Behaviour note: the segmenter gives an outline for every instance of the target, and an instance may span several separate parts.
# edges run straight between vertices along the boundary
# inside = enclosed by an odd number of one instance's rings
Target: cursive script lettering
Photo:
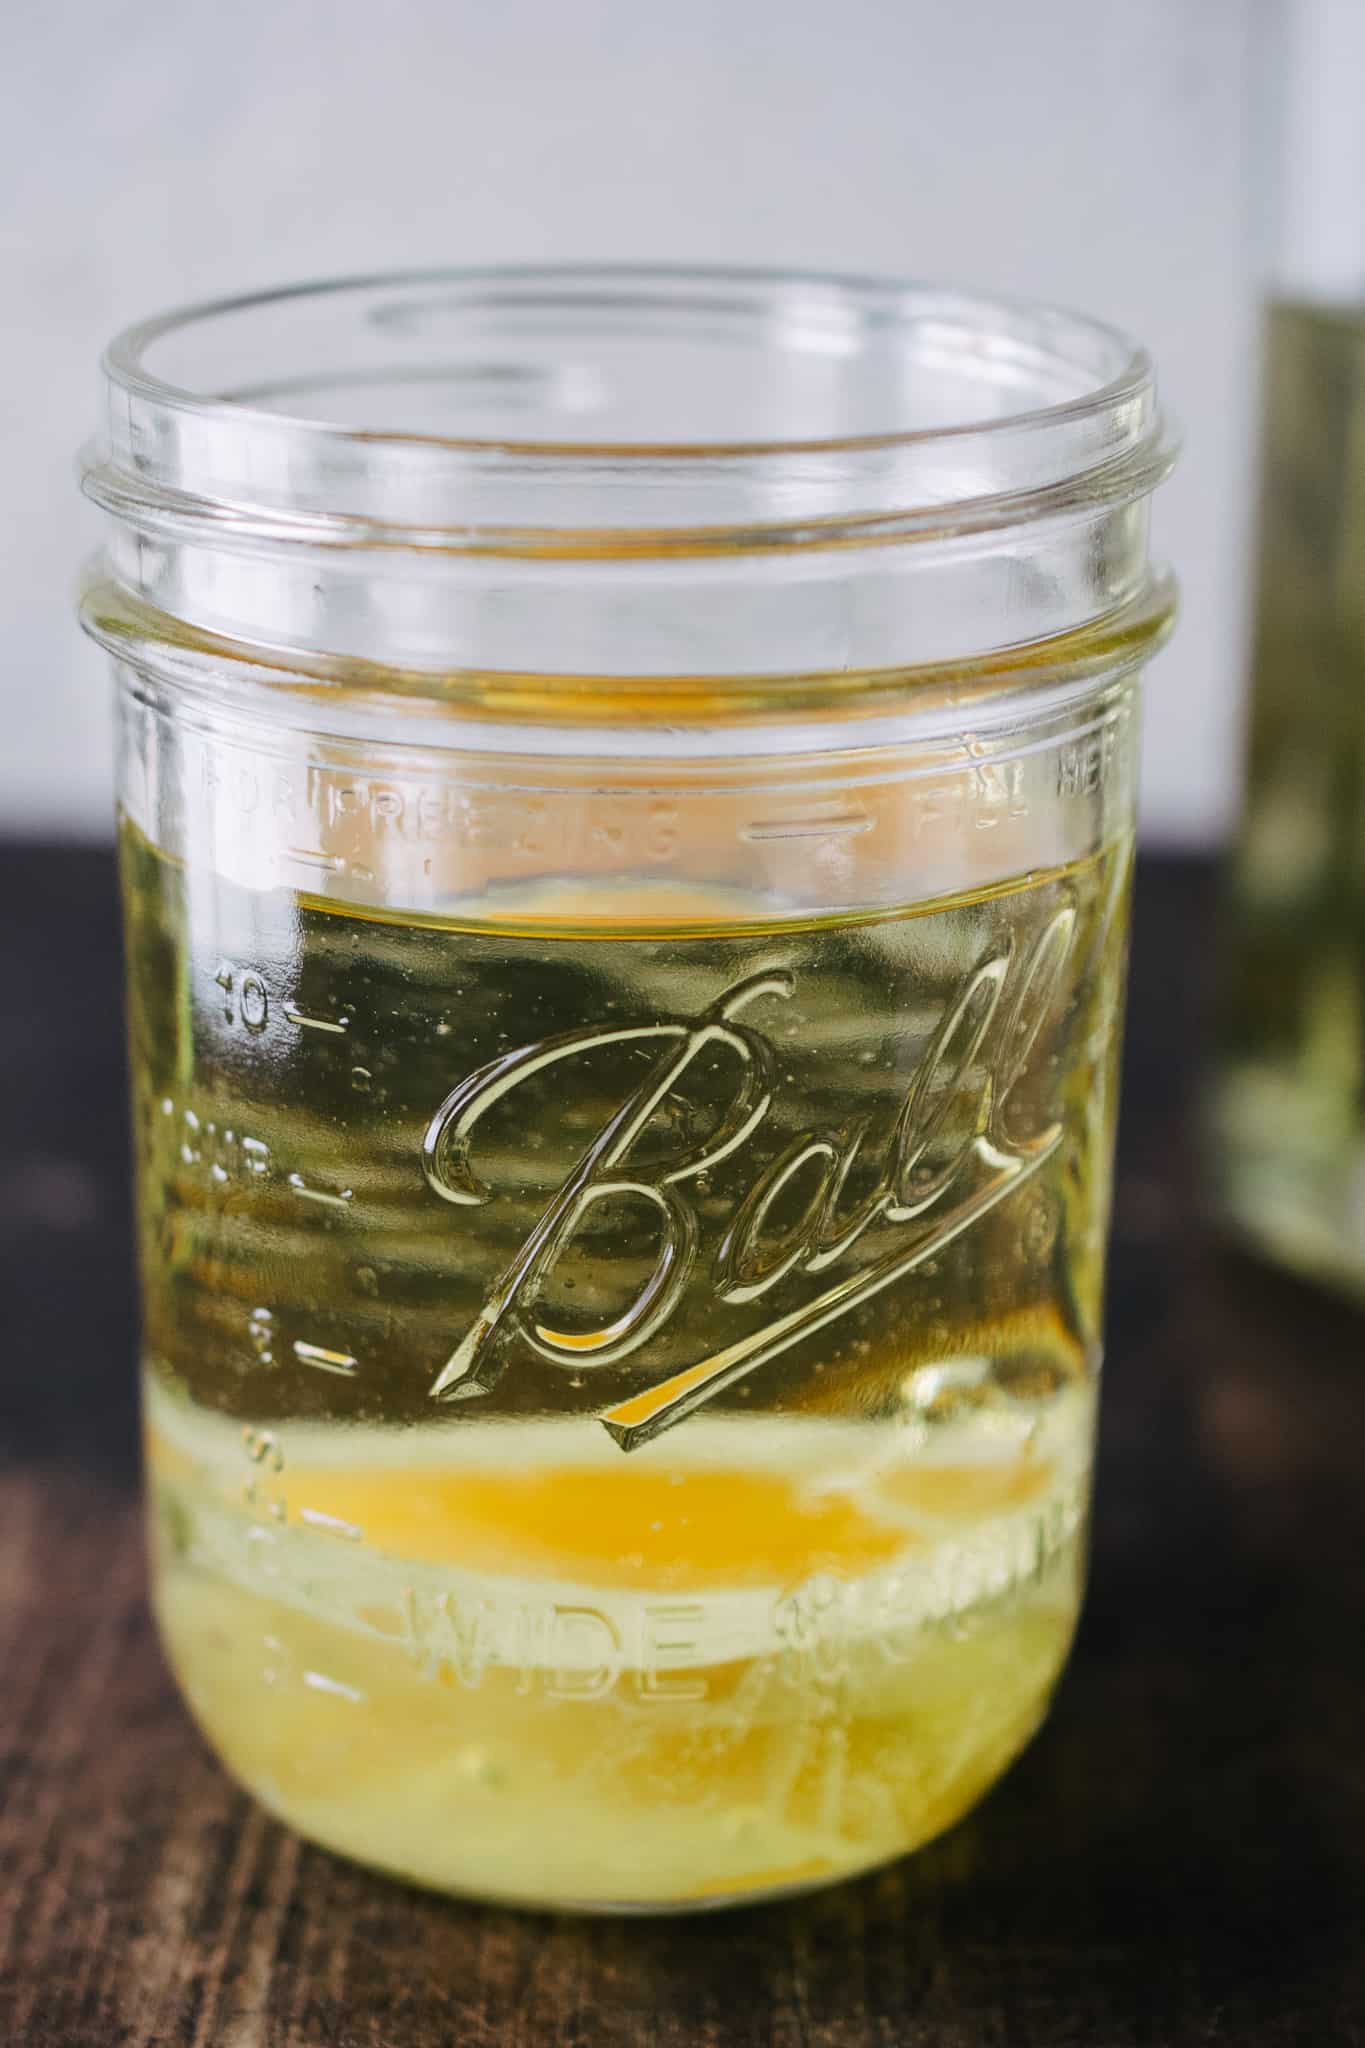
[[[654,1269],[635,1299],[611,1324],[589,1333],[567,1333],[534,1322],[524,1333],[541,1356],[578,1365],[614,1363],[644,1343],[670,1316],[694,1262],[698,1243],[695,1213],[677,1192],[679,1183],[703,1173],[741,1147],[767,1114],[772,1100],[773,1057],[767,1039],[734,1020],[760,995],[790,996],[793,978],[784,972],[754,975],[721,996],[699,1022],[576,1031],[529,1045],[481,1067],[447,1097],[429,1125],[423,1143],[423,1168],[434,1191],[455,1203],[482,1204],[492,1193],[474,1174],[469,1160],[471,1136],[486,1110],[523,1081],[590,1048],[662,1041],[669,1049],[598,1133],[491,1292],[475,1323],[448,1359],[431,1390],[433,1396],[477,1394],[488,1389],[501,1369],[489,1343],[518,1300],[533,1298],[594,1204],[615,1196],[642,1201],[658,1210],[662,1235]],[[702,1050],[710,1046],[727,1046],[739,1060],[739,1084],[716,1129],[653,1180],[620,1171],[639,1135]]]
[[[543,1359],[577,1368],[617,1363],[657,1336],[672,1316],[700,1258],[700,1225],[685,1186],[744,1148],[770,1114],[777,1066],[770,1040],[741,1017],[760,998],[788,999],[795,984],[784,970],[751,975],[722,994],[699,1018],[633,1026],[589,1027],[523,1046],[477,1069],[449,1094],[427,1126],[422,1165],[432,1190],[455,1205],[482,1206],[495,1198],[473,1167],[472,1151],[479,1124],[492,1107],[535,1076],[611,1047],[656,1047],[659,1056],[584,1150],[432,1382],[433,1398],[465,1398],[489,1391],[504,1367],[510,1328]],[[1036,1173],[1062,1140],[1060,1125],[1031,1133],[1016,1131],[1013,1100],[1045,1022],[1054,1013],[1074,937],[1075,911],[1068,905],[1053,916],[1021,960],[1012,947],[978,965],[957,991],[925,1044],[878,1156],[868,1115],[834,1129],[801,1131],[760,1171],[737,1206],[715,1254],[712,1281],[721,1302],[751,1304],[794,1275],[817,1276],[846,1258],[869,1231],[892,1225],[898,1240],[796,1307],[605,1411],[600,1420],[623,1450],[631,1450],[676,1423],[730,1384],[837,1320],[923,1265]],[[634,1296],[613,1319],[588,1332],[557,1329],[530,1311],[594,1206],[610,1198],[652,1210],[658,1239],[653,1268]],[[631,1159],[636,1143],[702,1051],[714,1048],[734,1072],[716,1127],[666,1162],[645,1168]]]

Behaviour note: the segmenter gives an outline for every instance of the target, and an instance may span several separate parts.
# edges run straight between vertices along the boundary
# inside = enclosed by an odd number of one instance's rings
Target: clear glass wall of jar
[[[1028,1740],[1063,1665],[1081,1596],[1132,848],[1138,672],[1167,629],[1171,592],[1147,563],[1147,497],[1170,461],[1146,357],[1094,322],[917,287],[727,272],[549,269],[382,278],[218,305],[130,331],[108,353],[106,425],[85,480],[110,522],[83,614],[116,670],[156,1609],[186,1699],[233,1772],[306,1835],[419,1882],[486,1897],[611,1909],[718,1903],[825,1882],[909,1850],[961,1815]]]

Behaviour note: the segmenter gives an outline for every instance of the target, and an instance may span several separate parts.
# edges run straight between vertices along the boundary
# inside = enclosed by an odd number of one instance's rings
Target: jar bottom
[[[284,1604],[179,1565],[160,1574],[156,1606],[171,1661],[199,1725],[233,1774],[276,1816],[323,1847],[428,1889],[510,1905],[603,1914],[680,1912],[751,1903],[829,1885],[903,1856],[949,1828],[986,1792],[1023,1748],[1043,1717],[1073,1635],[1079,1567],[1075,1537],[1038,1578],[907,1644],[885,1640],[836,1659],[817,1653],[711,1669],[709,1699],[632,1697],[620,1688],[583,1697],[602,1674],[558,1673],[560,1698],[509,1670],[432,1679],[396,1643],[363,1643]]]

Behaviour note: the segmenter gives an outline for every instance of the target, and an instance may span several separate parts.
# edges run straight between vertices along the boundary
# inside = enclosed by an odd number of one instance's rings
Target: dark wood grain
[[[1111,1297],[1110,1374],[1101,1450],[1092,1591],[1074,1660],[1047,1729],[995,1794],[946,1840],[891,1872],[796,1904],[681,1922],[583,1923],[456,1905],[379,1880],[296,1842],[233,1789],[190,1728],[161,1665],[143,1602],[132,1389],[133,1341],[112,873],[104,854],[0,849],[6,931],[0,991],[0,1301],[0,2045],[39,2048],[484,2048],[482,2044],[693,2048],[1128,2048],[1128,2044],[1350,2045],[1365,2036],[1365,1324],[1342,1307],[1217,1247],[1199,1221],[1190,1110],[1212,903],[1208,871],[1191,863],[1149,863],[1142,876]]]

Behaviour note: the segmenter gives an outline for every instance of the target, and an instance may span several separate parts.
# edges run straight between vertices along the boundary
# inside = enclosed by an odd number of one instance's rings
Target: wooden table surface
[[[1215,1243],[1200,1223],[1190,1115],[1212,920],[1209,871],[1195,863],[1149,862],[1142,875],[1110,1306],[1110,1367],[1100,1459],[1092,1589],[1075,1655],[1046,1731],[982,1808],[940,1843],[893,1870],[798,1903],[674,1922],[580,1922],[454,1904],[388,1883],[301,1844],[234,1790],[190,1727],[161,1663],[144,1602],[136,1472],[134,1344],[112,870],[102,852],[0,850],[0,1302],[0,2045],[9,2048],[376,2048],[760,2044],[768,2048],[1127,2048],[1127,2044],[1345,2045],[1365,2038],[1365,1319]]]

